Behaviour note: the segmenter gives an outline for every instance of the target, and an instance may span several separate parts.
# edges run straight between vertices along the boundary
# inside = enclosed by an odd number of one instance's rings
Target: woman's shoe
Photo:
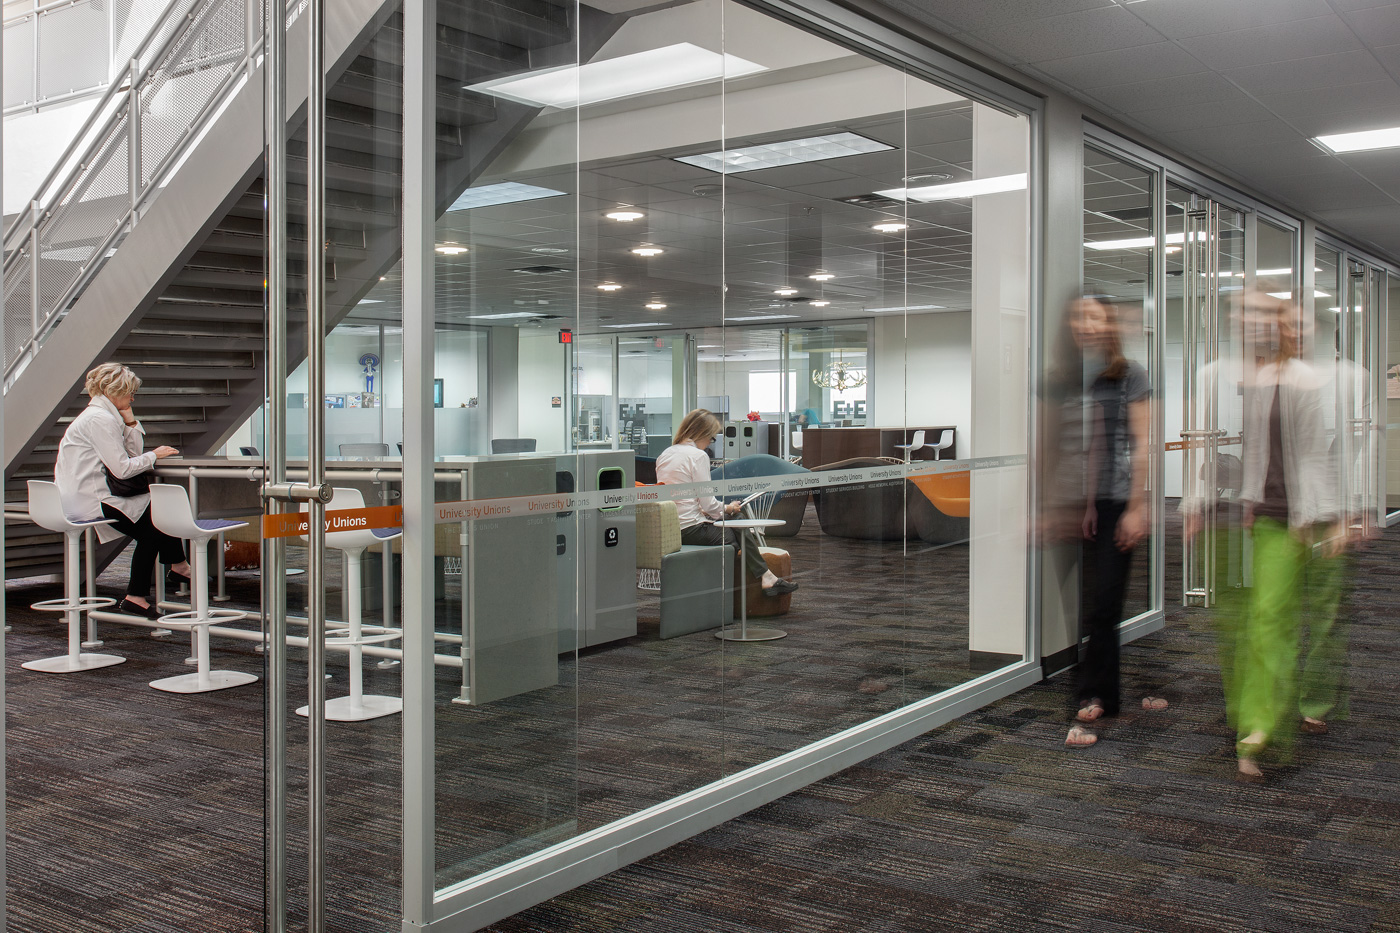
[[[773,586],[762,588],[763,595],[769,597],[775,597],[787,594],[795,591],[798,587],[798,583],[780,578]]]
[[[145,618],[151,620],[156,620],[160,618],[161,612],[154,606],[141,606],[124,597],[117,606],[117,611],[121,613]]]

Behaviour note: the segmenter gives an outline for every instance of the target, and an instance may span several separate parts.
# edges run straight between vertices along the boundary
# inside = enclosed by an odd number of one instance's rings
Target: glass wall
[[[1392,517],[1400,508],[1400,276],[1388,274],[1386,278],[1387,307],[1385,352],[1380,361],[1384,374],[1384,387],[1379,416],[1384,419],[1386,443],[1385,470],[1385,512]]]
[[[447,94],[472,123],[437,146],[437,348],[445,395],[456,398],[443,363],[450,324],[487,330],[478,394],[497,453],[436,463],[437,555],[443,577],[437,602],[432,825],[404,830],[430,833],[438,898],[464,897],[484,873],[577,841],[594,831],[725,779],[1026,658],[1026,563],[1030,120],[976,102],[733,2],[698,0],[621,14],[554,6],[512,41],[530,40],[529,54],[491,68],[439,41],[463,92]],[[751,500],[737,516],[763,529],[728,546],[694,537],[721,512],[708,497]],[[698,404],[731,426],[693,441],[710,455],[678,453],[671,443],[687,411]],[[438,4],[443,30],[475,28]],[[751,498],[756,482],[794,490]]]

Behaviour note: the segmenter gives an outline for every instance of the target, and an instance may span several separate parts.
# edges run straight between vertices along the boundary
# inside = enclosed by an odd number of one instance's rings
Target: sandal
[[[1326,721],[1305,717],[1300,721],[1300,730],[1304,733],[1312,735],[1326,735],[1329,730]]]
[[[1094,698],[1087,701],[1078,711],[1075,718],[1081,722],[1093,722],[1099,719],[1105,715],[1105,710],[1101,702],[1098,698]]]
[[[1080,725],[1075,725],[1070,728],[1065,740],[1065,745],[1074,748],[1082,748],[1090,746],[1096,743],[1098,738],[1096,734]]]
[[[1159,711],[1167,709],[1170,703],[1165,698],[1152,696],[1145,696],[1142,701],[1142,709],[1152,711]]]

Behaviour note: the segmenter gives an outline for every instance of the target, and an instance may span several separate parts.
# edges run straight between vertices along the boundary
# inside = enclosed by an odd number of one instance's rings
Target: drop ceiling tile
[[[1220,70],[1299,59],[1363,48],[1353,31],[1337,16],[1329,15],[1310,19],[1200,36],[1180,40],[1183,47],[1209,67]]]
[[[1342,14],[1343,18],[1348,25],[1352,27],[1368,46],[1375,47],[1400,44],[1400,3],[1387,6]]]
[[[1086,10],[1106,8],[1114,5],[1114,0],[1035,0],[1034,4],[1022,0],[978,0],[972,3],[965,0],[886,0],[887,5],[917,20],[926,21],[931,17],[950,23],[959,30],[975,32],[1001,26]]]
[[[1268,95],[1321,88],[1328,88],[1379,81],[1389,80],[1390,76],[1370,51],[1364,49],[1288,61],[1263,64],[1222,72],[1225,77],[1251,94]]]
[[[1373,53],[1381,64],[1390,70],[1393,75],[1400,76],[1400,44],[1371,49]]]
[[[1226,2],[1219,0],[1172,0],[1166,2],[1149,0],[1130,4],[1131,11],[1170,38],[1186,38],[1239,30],[1265,25],[1281,23],[1331,14],[1332,10],[1325,0],[1268,0],[1262,3]]]
[[[1397,125],[1400,121],[1400,87],[1393,79],[1335,88],[1298,91],[1283,95],[1259,95],[1257,99],[1275,115],[1290,122],[1309,135],[1315,135],[1320,132],[1341,132]],[[1382,120],[1388,119],[1382,113],[1397,121],[1374,123],[1369,119],[1355,117],[1361,113],[1372,114]],[[1359,125],[1364,119],[1367,125]]]
[[[1037,62],[1089,54],[1096,52],[1154,44],[1163,40],[1161,35],[1121,7],[1111,6],[1055,16],[1044,19],[1026,20],[978,31],[984,40],[1018,61]]]
[[[1355,11],[1397,5],[1397,0],[1330,0],[1331,5],[1339,11]]]
[[[1122,120],[1150,129],[1159,136],[1187,128],[1228,126],[1276,119],[1267,108],[1240,93],[1231,98],[1206,104],[1179,105],[1155,110],[1120,115]]]
[[[1055,79],[1077,88],[1091,89],[1199,73],[1208,70],[1191,56],[1173,43],[1162,42],[1151,45],[1113,50],[1068,58],[1040,62],[1034,67]]]
[[[1157,80],[1094,89],[1093,96],[1109,105],[1115,112],[1135,113],[1185,105],[1201,105],[1242,97],[1241,92],[1218,74],[1211,72],[1198,73]]]

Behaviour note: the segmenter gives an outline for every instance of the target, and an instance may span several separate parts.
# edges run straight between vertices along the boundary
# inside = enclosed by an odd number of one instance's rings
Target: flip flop
[[[1142,708],[1151,711],[1159,711],[1167,709],[1170,703],[1165,698],[1152,696],[1145,696],[1142,701]]]
[[[1093,732],[1079,725],[1075,725],[1070,728],[1065,740],[1065,745],[1074,748],[1084,748],[1094,745],[1098,738]]]
[[[1093,722],[1104,716],[1105,710],[1101,702],[1098,698],[1093,698],[1078,710],[1075,718],[1081,722]]]

